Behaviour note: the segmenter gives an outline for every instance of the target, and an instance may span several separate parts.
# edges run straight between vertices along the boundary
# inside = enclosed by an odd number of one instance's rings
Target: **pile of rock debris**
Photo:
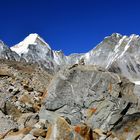
[[[125,78],[114,73],[109,72],[99,67],[92,65],[77,65],[74,67],[67,66],[54,75],[47,71],[33,64],[28,64],[23,62],[19,62],[6,60],[0,60],[0,139],[3,140],[140,140],[140,104],[139,97],[134,92],[135,85]]]

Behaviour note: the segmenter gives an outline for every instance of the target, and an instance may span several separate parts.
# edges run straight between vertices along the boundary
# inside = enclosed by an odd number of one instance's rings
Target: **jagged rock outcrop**
[[[20,56],[16,53],[10,50],[12,49],[8,48],[8,46],[4,44],[4,42],[0,40],[0,59],[5,59],[12,60],[21,61],[19,60],[23,61],[21,58],[20,60]]]

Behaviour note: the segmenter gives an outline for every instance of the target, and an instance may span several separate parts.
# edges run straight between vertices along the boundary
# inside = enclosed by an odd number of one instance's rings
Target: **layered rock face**
[[[97,47],[85,54],[73,54],[69,56],[65,56],[62,51],[53,51],[50,47],[38,34],[31,34],[21,42],[10,49],[2,42],[0,42],[0,140],[140,140],[140,106],[139,65],[139,36],[133,35],[129,37],[118,34],[113,34],[110,36],[105,38]]]

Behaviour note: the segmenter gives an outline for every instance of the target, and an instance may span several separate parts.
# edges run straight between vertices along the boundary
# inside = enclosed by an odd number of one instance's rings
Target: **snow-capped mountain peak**
[[[32,63],[36,62],[40,65],[43,65],[48,68],[55,69],[54,67],[57,67],[57,65],[62,65],[60,64],[65,63],[65,57],[62,51],[53,51],[48,44],[49,43],[46,43],[44,39],[39,36],[38,34],[34,33],[35,34],[31,34],[28,36],[22,41],[18,44],[12,47],[11,48],[12,51],[14,51],[27,61]]]
[[[110,71],[122,74],[124,76],[129,78],[129,80],[134,81],[140,81],[140,36],[133,34],[129,36],[124,35],[124,36],[118,33],[114,33],[110,36],[105,37],[104,40],[91,50],[89,52],[81,54],[72,54],[68,56],[65,56],[62,51],[58,51],[52,50],[49,46],[39,35],[35,33],[36,34],[31,34],[18,44],[12,47],[11,46],[11,50],[16,52],[22,58],[27,62],[36,63],[47,68],[57,71],[57,68],[61,68],[65,65],[72,65],[81,62],[81,60],[84,60],[84,64],[89,65],[98,65]]]
[[[110,36],[106,36],[104,39],[112,37],[119,38],[123,37],[124,36],[119,33],[114,33]]]
[[[39,35],[35,33],[31,33],[33,34],[29,34],[22,42],[18,43],[20,44],[24,43],[29,44],[34,44],[36,40],[39,36]]]
[[[29,51],[29,47],[30,45],[34,45],[34,46],[38,44],[41,46],[45,46],[49,49],[50,49],[49,45],[37,34],[35,33],[31,33],[33,34],[30,34],[22,41],[18,44],[12,47],[11,48],[12,51],[14,51],[21,56],[21,54],[25,54]]]

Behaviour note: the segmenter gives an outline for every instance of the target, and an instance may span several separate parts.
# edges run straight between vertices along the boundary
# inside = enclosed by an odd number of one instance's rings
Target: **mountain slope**
[[[131,81],[137,84],[139,84],[140,78],[140,36],[134,34],[128,37],[129,36],[123,36],[119,34],[115,33],[117,34],[112,34],[112,35],[107,37],[99,44],[92,50],[87,53],[83,54],[79,59],[83,58],[85,62],[86,65],[92,65],[92,64],[100,66],[112,72],[118,73],[126,77]]]
[[[78,139],[79,140],[127,140],[138,140],[140,136],[140,86],[130,82],[140,83],[139,72],[139,57],[140,37],[135,35],[127,36],[123,36],[119,34],[113,34],[107,37],[95,48],[84,54],[72,54],[68,56],[65,56],[62,51],[58,51],[52,50],[48,44],[37,34],[31,34],[21,42],[9,49],[2,41],[0,45],[0,125],[0,140],[61,140],[65,139],[72,140]]]
[[[31,34],[27,37],[21,42],[13,47],[11,47],[11,50],[14,51],[20,55],[20,57],[24,58],[27,61],[25,62],[30,62],[34,63],[36,62],[40,63],[41,66],[42,64],[46,66],[46,64],[48,68],[49,68],[53,67],[52,60],[52,51],[47,43],[41,38],[36,34]]]
[[[65,56],[62,51],[56,51],[52,50],[48,44],[37,34],[31,34],[18,44],[12,47],[11,46],[11,50],[16,52],[18,54],[28,62],[34,63],[38,63],[40,65],[53,70],[57,70],[66,65],[72,65],[79,62],[82,58],[83,59],[86,65],[98,65],[109,70],[110,71],[121,74],[128,78],[133,82],[137,83],[138,84],[140,80],[140,54],[139,56],[140,50],[140,38],[138,35],[124,36],[121,35],[117,33],[115,33],[110,36],[107,37],[100,43],[94,48],[90,51],[84,54],[72,54],[68,56]]]

